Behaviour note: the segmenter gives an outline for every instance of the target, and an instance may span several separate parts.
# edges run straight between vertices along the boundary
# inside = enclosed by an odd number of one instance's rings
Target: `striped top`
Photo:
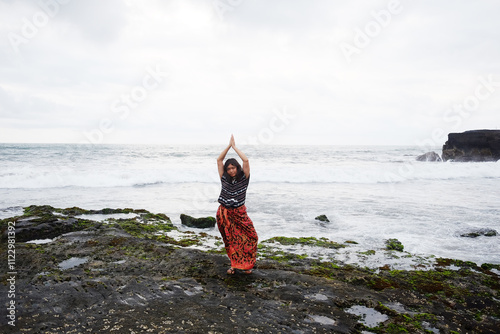
[[[247,179],[245,175],[243,175],[239,182],[235,180],[229,182],[223,174],[221,181],[222,187],[218,202],[225,207],[230,208],[236,208],[241,206],[245,204],[246,194],[249,182],[249,176]]]

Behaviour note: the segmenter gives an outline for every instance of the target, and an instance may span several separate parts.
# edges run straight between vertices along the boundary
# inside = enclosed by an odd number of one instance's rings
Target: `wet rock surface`
[[[206,217],[196,218],[185,214],[181,214],[180,216],[181,222],[184,225],[189,227],[200,228],[207,228],[214,227],[216,224],[216,219],[213,217]]]
[[[496,333],[500,327],[499,265],[481,265],[449,259],[439,259],[436,269],[426,271],[370,270],[349,265],[341,265],[289,255],[280,259],[260,259],[253,274],[226,275],[229,259],[218,251],[205,252],[172,244],[169,239],[155,237],[153,233],[139,232],[129,227],[130,222],[112,224],[89,224],[85,229],[59,235],[53,242],[45,244],[16,243],[16,327],[11,327],[2,319],[0,331],[6,333],[267,333],[423,333],[427,331],[443,333]],[[12,219],[21,224],[20,230],[28,227],[29,216]],[[379,316],[377,321],[364,322],[370,312]],[[2,240],[1,255],[7,258],[7,243]],[[6,287],[8,276],[6,269],[2,273],[2,287]],[[5,229],[7,220],[3,220],[0,226]],[[448,270],[452,264],[459,270]],[[0,314],[6,320],[4,307]]]

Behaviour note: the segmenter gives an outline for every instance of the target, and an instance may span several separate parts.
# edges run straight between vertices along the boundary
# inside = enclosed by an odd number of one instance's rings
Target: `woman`
[[[218,201],[220,205],[217,211],[216,218],[218,227],[224,241],[227,254],[231,262],[231,268],[227,270],[227,274],[234,274],[236,270],[240,270],[244,273],[251,274],[256,260],[258,237],[251,220],[247,214],[245,205],[246,193],[250,176],[250,168],[248,159],[243,152],[238,149],[235,144],[234,136],[231,136],[229,145],[225,148],[217,159],[218,170],[222,186],[221,192]],[[223,161],[227,153],[232,147],[244,163],[242,168],[237,160],[232,158],[223,163]]]

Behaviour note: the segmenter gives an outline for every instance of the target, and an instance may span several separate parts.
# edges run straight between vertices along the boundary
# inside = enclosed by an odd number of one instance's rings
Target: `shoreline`
[[[487,260],[479,261],[468,258],[461,258],[460,256],[440,255],[410,251],[405,248],[402,252],[387,251],[384,241],[389,239],[382,239],[377,243],[371,243],[367,245],[354,237],[350,239],[345,237],[336,239],[330,237],[330,241],[342,244],[347,247],[330,248],[318,247],[311,243],[307,244],[298,242],[283,244],[275,242],[273,246],[283,251],[301,255],[314,259],[339,261],[343,263],[376,269],[387,265],[396,270],[405,270],[434,268],[437,258],[452,258],[457,261],[472,262],[479,266],[483,264],[500,265],[500,260],[491,262]],[[120,209],[113,209],[89,210],[76,207],[62,209],[44,205],[35,205],[31,207],[41,208],[45,207],[52,210],[60,218],[65,218],[64,214],[55,211],[66,212],[71,217],[90,220],[105,224],[113,223],[115,219],[122,220],[128,218],[134,220],[134,211],[143,212],[147,210],[130,208]],[[187,247],[203,250],[211,250],[215,249],[214,243],[220,235],[217,228],[196,228],[183,225],[180,219],[168,219],[174,226],[176,231],[169,231],[170,234],[177,233],[177,238],[182,239],[186,233],[195,233],[199,235],[196,243]],[[272,234],[259,240],[259,244],[265,243],[277,237],[287,237],[291,239],[299,239],[303,237],[309,237],[322,238],[316,233],[300,235],[296,233],[289,235],[278,235]],[[24,217],[24,207],[8,207],[9,217],[0,217],[0,221],[14,220],[20,217]],[[480,228],[462,229],[461,233],[474,233],[474,231],[487,230]],[[465,241],[473,241],[480,242],[484,236],[476,235],[480,238],[461,238]],[[484,240],[493,239],[499,235],[497,234]],[[33,237],[31,241],[36,243],[38,238]],[[324,223],[316,220],[319,225]]]
[[[433,258],[434,264],[421,263],[409,271],[383,265],[377,268],[367,268],[362,265],[347,264],[339,259],[320,257],[329,252],[338,253],[356,244],[312,238],[274,238],[260,242],[256,269],[252,275],[229,277],[224,273],[229,263],[220,240],[203,232],[197,233],[179,231],[167,216],[134,209],[83,210],[78,208],[60,209],[44,206],[32,206],[25,209],[25,215],[1,220],[1,226],[4,241],[10,225],[16,225],[15,260],[17,275],[15,280],[17,329],[23,328],[25,332],[55,333],[61,330],[79,332],[104,332],[114,328],[120,332],[146,332],[148,328],[159,333],[203,332],[224,333],[239,328],[241,332],[362,333],[394,333],[407,331],[413,333],[491,333],[500,325],[500,265],[486,264],[479,266],[474,263],[451,259]],[[78,218],[82,214],[126,214],[136,216],[112,220],[107,223]],[[389,254],[399,258],[409,255],[403,252],[375,250],[361,255],[368,258],[379,253],[385,258]],[[2,242],[2,257],[7,258],[9,242]],[[8,275],[3,272],[2,285],[9,286]],[[29,243],[34,238],[51,242]],[[366,322],[374,316],[384,321]]]

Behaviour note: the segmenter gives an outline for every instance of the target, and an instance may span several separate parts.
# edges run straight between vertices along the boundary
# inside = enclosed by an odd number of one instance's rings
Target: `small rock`
[[[318,216],[314,219],[325,222],[330,222],[326,215],[320,215]]]
[[[216,219],[213,217],[211,217],[195,218],[191,216],[183,214],[180,215],[181,223],[184,225],[189,227],[198,228],[205,228],[214,227],[216,223]]]
[[[416,160],[418,161],[437,162],[441,162],[442,160],[440,156],[437,153],[433,152],[428,152],[424,154],[417,157]]]
[[[486,229],[480,229],[476,230],[466,233],[460,235],[461,237],[465,237],[474,238],[481,236],[485,236],[490,237],[499,235],[498,234],[498,232],[496,230],[492,229],[488,229],[484,228]]]

